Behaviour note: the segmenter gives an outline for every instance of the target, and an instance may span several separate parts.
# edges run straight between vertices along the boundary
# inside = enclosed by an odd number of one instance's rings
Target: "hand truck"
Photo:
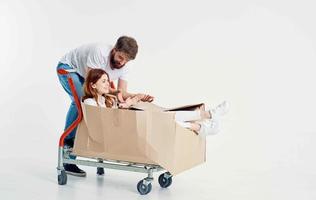
[[[86,166],[97,167],[97,175],[104,175],[104,168],[135,172],[146,173],[148,176],[138,182],[137,187],[138,192],[142,195],[146,195],[152,190],[153,172],[165,171],[162,167],[158,165],[139,163],[130,162],[117,160],[110,160],[97,158],[79,159],[71,159],[72,153],[72,149],[64,145],[64,140],[67,136],[81,121],[83,117],[80,101],[70,74],[76,71],[72,70],[58,69],[58,74],[67,76],[67,80],[74,98],[75,102],[78,112],[78,116],[76,120],[64,131],[59,140],[58,157],[57,174],[58,184],[63,185],[67,184],[67,175],[63,166],[63,164],[71,164],[82,165]],[[162,188],[168,188],[172,183],[172,174],[169,172],[164,172],[158,177],[158,182]]]

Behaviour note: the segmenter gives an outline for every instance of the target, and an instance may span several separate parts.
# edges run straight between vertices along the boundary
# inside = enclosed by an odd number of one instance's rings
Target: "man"
[[[56,69],[64,69],[73,71],[70,75],[73,81],[79,98],[83,97],[83,92],[82,87],[86,76],[89,70],[93,68],[100,68],[105,70],[108,74],[111,81],[117,80],[117,89],[121,91],[119,101],[124,102],[128,97],[137,95],[128,92],[127,89],[129,67],[127,65],[128,62],[135,59],[138,51],[138,47],[137,42],[132,37],[122,36],[117,41],[114,47],[100,43],[83,45],[71,51],[62,57]],[[68,111],[66,119],[65,130],[70,126],[77,117],[78,113],[73,96],[70,89],[66,75],[58,75],[59,80],[64,89],[69,95],[72,101],[72,102]],[[73,164],[64,164],[64,166],[66,173],[77,176],[86,176],[86,173]],[[75,128],[65,139],[65,146],[73,147],[76,130]],[[145,94],[136,94],[141,96],[141,101],[153,101],[153,97]],[[116,91],[113,87],[109,93]]]

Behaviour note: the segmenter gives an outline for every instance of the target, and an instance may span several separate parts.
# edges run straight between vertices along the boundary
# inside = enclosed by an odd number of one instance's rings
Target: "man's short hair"
[[[119,37],[116,43],[114,48],[118,51],[126,53],[128,55],[129,59],[134,60],[138,51],[138,46],[136,40],[134,38],[126,36],[123,36]]]

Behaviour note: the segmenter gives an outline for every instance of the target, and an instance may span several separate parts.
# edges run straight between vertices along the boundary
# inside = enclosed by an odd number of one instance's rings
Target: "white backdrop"
[[[113,187],[109,188],[106,182],[102,187],[94,182],[94,173],[92,169],[88,180],[71,179],[66,187],[57,186],[56,180],[57,144],[64,125],[65,117],[70,101],[57,79],[56,64],[63,54],[79,45],[91,42],[103,42],[113,44],[120,35],[128,35],[137,39],[139,46],[139,52],[133,66],[128,89],[133,92],[146,92],[154,95],[156,104],[167,107],[202,102],[215,106],[223,100],[230,102],[231,110],[223,122],[222,133],[207,138],[207,163],[175,177],[173,187],[165,191],[156,189],[147,198],[183,199],[196,197],[202,199],[316,199],[315,128],[316,96],[312,89],[316,82],[315,76],[316,52],[315,2],[306,0],[296,1],[269,0],[265,1],[240,1],[226,0],[215,2],[198,0],[185,2],[180,0],[172,1],[118,0],[114,1],[78,0],[55,1],[41,0],[0,0],[0,65],[1,69],[0,88],[0,139],[1,160],[0,199],[4,194],[5,199],[20,199],[23,194],[27,199],[46,198],[84,198],[93,196],[97,198],[118,197],[139,198],[134,186],[138,180],[126,173],[119,180],[123,182],[123,186],[113,178]],[[120,177],[121,172],[110,172]],[[125,176],[131,178],[126,181]]]

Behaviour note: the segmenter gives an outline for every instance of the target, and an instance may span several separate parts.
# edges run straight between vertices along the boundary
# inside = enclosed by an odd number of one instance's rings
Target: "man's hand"
[[[119,102],[124,102],[124,100],[123,95],[121,90],[118,94],[117,92],[117,98]]]
[[[151,102],[153,101],[153,97],[149,95],[145,94],[137,94],[132,97],[128,97],[125,101],[119,103],[119,108],[130,108],[131,106],[136,104],[140,101],[144,101]]]
[[[110,87],[109,94],[114,95],[117,97],[118,102],[124,102],[124,100],[122,92],[120,89],[116,90],[112,88],[111,89]]]
[[[146,94],[138,94],[136,95],[140,95],[140,100],[144,102],[152,102],[154,99],[154,97],[150,95]]]

